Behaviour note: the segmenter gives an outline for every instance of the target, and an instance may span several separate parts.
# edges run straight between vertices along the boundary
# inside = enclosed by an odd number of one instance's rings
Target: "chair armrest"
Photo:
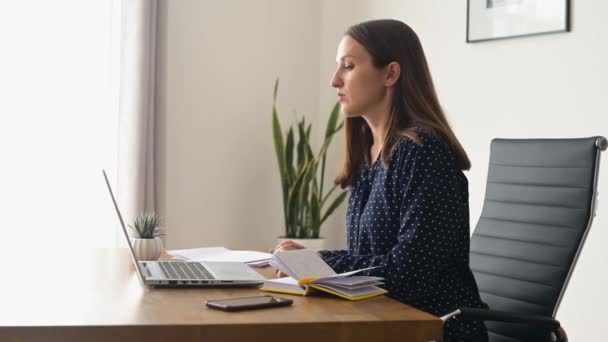
[[[440,318],[444,323],[451,318],[456,317],[463,319],[505,322],[526,325],[543,329],[546,329],[551,332],[551,340],[557,342],[567,342],[568,340],[566,335],[559,322],[551,317],[535,315],[527,315],[510,312],[475,308],[460,308]]]
[[[560,327],[559,321],[551,317],[534,315],[524,315],[511,312],[486,309],[468,308],[460,308],[455,311],[440,318],[444,322],[453,317],[457,317],[460,319],[473,319],[483,321],[493,321],[513,323],[523,324],[537,327],[550,329],[552,331],[557,332]]]
[[[515,323],[546,328],[551,330],[557,332],[560,327],[560,322],[551,317],[535,315],[525,315],[509,312],[486,309],[470,308],[459,308],[460,314],[455,315],[461,319],[471,319],[487,321],[494,321]]]

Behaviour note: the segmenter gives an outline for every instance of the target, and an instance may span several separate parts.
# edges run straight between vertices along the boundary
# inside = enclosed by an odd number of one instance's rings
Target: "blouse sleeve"
[[[462,206],[457,203],[460,199],[455,173],[450,162],[451,155],[436,146],[410,144],[411,148],[402,159],[400,165],[401,188],[398,192],[402,199],[400,207],[399,218],[400,225],[396,243],[387,254],[375,255],[350,255],[346,253],[323,255],[323,259],[338,273],[375,266],[380,266],[366,273],[370,275],[384,277],[387,290],[397,289],[407,297],[416,296],[435,281],[445,265],[450,253],[450,246],[454,244],[456,234],[453,230],[455,217],[464,215],[456,209]]]
[[[349,251],[345,250],[323,250],[318,252],[320,254],[321,258],[325,260],[327,263],[327,260],[332,260],[338,257],[347,255]]]

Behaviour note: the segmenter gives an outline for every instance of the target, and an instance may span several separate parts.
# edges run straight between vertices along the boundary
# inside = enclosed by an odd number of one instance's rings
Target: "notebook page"
[[[328,289],[342,294],[348,296],[346,297],[355,298],[365,296],[372,294],[381,293],[386,293],[386,290],[375,286],[369,286],[358,288],[353,289],[349,289],[339,288],[331,285],[323,284],[315,284],[314,287],[320,287]]]
[[[338,274],[333,273],[335,274],[325,277],[328,278],[345,278],[357,273],[364,271],[370,270],[379,267],[377,266],[373,266],[371,267],[365,268],[357,270],[347,272]]]
[[[267,281],[271,281],[273,283],[278,283],[295,286],[299,287],[298,281],[297,280],[290,277],[281,277],[283,278],[278,278],[269,280]]]
[[[298,250],[293,250],[275,253],[275,258],[279,259],[281,263],[288,267],[293,274],[292,276],[298,280],[309,278],[322,278],[336,274],[330,266],[325,263],[317,253],[309,249],[302,249]]]
[[[366,285],[370,285],[370,284],[374,285],[385,280],[381,277],[361,276],[351,276],[353,277],[337,278],[331,277],[320,280],[314,283],[321,284],[328,284],[340,286],[341,285],[349,287],[352,286]]]
[[[295,274],[294,276],[293,271],[278,258],[275,255],[275,257],[269,260],[269,265],[274,268],[281,271],[282,272],[292,278],[295,278]]]

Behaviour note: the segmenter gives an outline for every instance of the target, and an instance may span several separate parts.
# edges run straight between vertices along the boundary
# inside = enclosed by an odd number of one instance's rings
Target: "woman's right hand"
[[[292,250],[304,249],[305,247],[293,241],[289,240],[284,240],[279,243],[279,244],[269,251],[273,255],[278,252]],[[276,272],[276,276],[279,278],[289,276],[278,270]]]

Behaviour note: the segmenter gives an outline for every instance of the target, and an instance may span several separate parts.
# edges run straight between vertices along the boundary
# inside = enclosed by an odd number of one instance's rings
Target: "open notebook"
[[[350,300],[359,300],[385,294],[387,291],[377,286],[383,284],[383,278],[367,276],[354,276],[355,274],[372,268],[363,269],[337,274],[314,252],[308,249],[277,252],[270,261],[271,266],[290,276],[284,278],[265,280],[262,290],[267,291],[301,295],[306,295],[315,290],[326,292]]]

